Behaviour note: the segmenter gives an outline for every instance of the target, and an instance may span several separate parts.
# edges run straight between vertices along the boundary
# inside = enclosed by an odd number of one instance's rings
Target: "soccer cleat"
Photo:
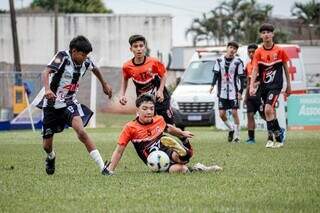
[[[280,135],[280,139],[281,141],[279,142],[284,143],[285,143],[286,137],[286,130],[283,128],[280,129],[280,133],[279,137]]]
[[[274,142],[273,146],[271,147],[274,148],[280,148],[284,146],[284,143],[278,142]]]
[[[178,155],[182,157],[187,155],[187,152],[183,145],[178,142],[174,139],[170,137],[165,136],[161,138],[160,141],[162,145],[173,150],[178,153]]]
[[[219,165],[206,166],[200,163],[195,164],[192,168],[194,170],[192,171],[208,172],[216,172],[224,170],[221,168],[223,167],[217,166]]]
[[[108,170],[109,169],[107,169],[110,163],[111,162],[106,161],[104,166],[101,172],[102,175],[109,176],[113,175],[113,172]]]
[[[48,156],[45,160],[46,173],[49,175],[50,175],[54,174],[55,170],[55,158],[51,159],[48,158]]]
[[[234,130],[230,131],[228,133],[228,142],[232,142],[234,134]]]
[[[246,142],[248,144],[255,144],[256,143],[255,139],[247,139]]]
[[[239,137],[235,137],[232,141],[232,143],[240,143],[240,138]]]
[[[273,148],[274,142],[270,140],[268,140],[265,146],[267,148]]]

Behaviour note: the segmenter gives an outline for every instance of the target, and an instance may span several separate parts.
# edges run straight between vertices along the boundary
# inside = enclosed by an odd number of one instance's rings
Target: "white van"
[[[210,95],[209,91],[213,77],[213,69],[216,59],[225,53],[227,47],[223,47],[212,47],[197,49],[193,55],[182,77],[180,82],[174,91],[171,97],[171,107],[173,111],[176,126],[183,128],[187,126],[210,126],[215,125],[215,101],[217,100],[216,95],[216,89]],[[305,93],[307,88],[306,85],[306,77],[301,55],[301,51],[299,45],[281,45],[287,52],[290,59],[289,68],[292,84],[292,92],[296,94],[299,93]],[[245,64],[248,60],[247,51],[247,46],[241,46],[238,50],[238,54]]]
[[[218,49],[213,50],[205,49],[199,49],[192,57],[178,85],[171,96],[171,107],[173,111],[176,126],[183,128],[187,126],[208,126],[215,125],[215,114],[214,109],[215,105],[214,100],[217,92],[209,93],[213,77],[213,68],[217,58],[220,57],[223,52]]]

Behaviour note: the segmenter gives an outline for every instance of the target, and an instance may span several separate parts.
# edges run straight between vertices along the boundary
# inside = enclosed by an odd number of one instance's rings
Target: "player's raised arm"
[[[112,87],[106,82],[101,74],[100,70],[96,67],[95,66],[92,70],[92,71],[96,77],[97,77],[100,82],[102,87],[105,94],[108,95],[109,99],[112,97]]]

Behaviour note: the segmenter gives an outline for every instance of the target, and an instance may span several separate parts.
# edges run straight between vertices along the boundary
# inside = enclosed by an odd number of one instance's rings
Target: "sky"
[[[191,40],[185,37],[185,31],[191,24],[193,19],[202,16],[202,14],[209,11],[221,3],[223,0],[103,0],[106,6],[114,11],[114,13],[121,14],[170,14],[173,18],[172,36],[173,46],[191,45]],[[258,3],[265,4],[269,4],[273,5],[273,11],[272,15],[278,17],[287,18],[291,16],[290,10],[295,2],[307,3],[311,0],[258,0]],[[33,0],[15,0],[15,4],[16,8],[27,7]],[[0,9],[9,9],[9,0],[0,0]],[[316,2],[320,2],[320,0],[316,0]]]

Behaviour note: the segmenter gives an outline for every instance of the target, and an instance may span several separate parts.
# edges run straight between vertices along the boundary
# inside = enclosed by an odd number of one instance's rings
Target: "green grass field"
[[[151,173],[138,157],[135,152],[132,145],[128,146],[114,176],[108,177],[100,175],[97,166],[90,158],[82,144],[78,142],[75,135],[71,129],[55,136],[55,150],[57,155],[56,172],[53,176],[47,176],[44,170],[44,161],[45,155],[42,150],[40,134],[29,131],[0,132],[0,212],[178,212],[320,212],[320,132],[289,132],[286,147],[277,150],[264,148],[265,138],[265,132],[257,132],[257,144],[253,145],[242,144],[230,144],[226,142],[226,132],[216,131],[211,128],[189,128],[196,134],[192,142],[196,153],[190,164],[200,162],[207,164],[216,163],[223,166],[224,171],[220,173],[201,173],[179,174]],[[88,130],[102,154],[104,159],[110,158],[122,125],[133,117],[126,115],[107,115],[103,114],[98,116],[101,128]],[[242,139],[246,139],[246,131],[241,131]]]

